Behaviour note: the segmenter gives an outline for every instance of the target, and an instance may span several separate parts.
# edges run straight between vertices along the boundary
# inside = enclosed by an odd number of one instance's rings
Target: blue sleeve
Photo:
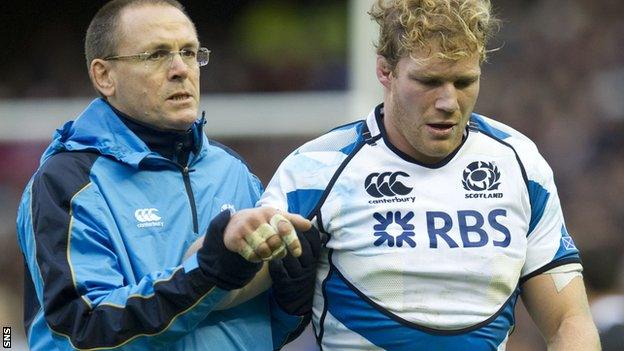
[[[252,198],[252,203],[254,204],[259,200],[262,195],[264,188],[259,178],[252,173],[249,173],[250,183],[250,191]]]
[[[281,349],[284,345],[296,339],[304,330],[311,319],[311,314],[304,316],[299,316],[291,315],[281,309],[275,300],[271,292],[269,292],[269,296],[271,316],[271,325],[274,349],[277,350]]]
[[[116,253],[118,249],[109,238],[117,233],[117,228],[104,199],[89,178],[89,170],[95,158],[86,154],[82,156],[59,154],[45,164],[35,176],[23,199],[18,220],[18,236],[27,261],[38,303],[43,309],[45,320],[62,350],[68,347],[83,349],[116,349],[137,348],[150,349],[153,342],[170,341],[181,337],[192,331],[199,322],[203,320],[228,292],[217,287],[214,281],[198,264],[196,254],[179,266],[148,274],[136,282],[130,282],[125,279]]]

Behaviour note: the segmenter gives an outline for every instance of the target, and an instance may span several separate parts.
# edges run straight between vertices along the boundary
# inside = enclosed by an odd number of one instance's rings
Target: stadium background
[[[622,257],[624,250],[624,95],[624,21],[624,2],[604,0],[492,0],[495,8],[504,25],[491,47],[500,47],[484,66],[480,98],[475,110],[515,127],[533,139],[554,170],[568,227],[581,251],[593,298],[609,287],[622,294]],[[362,118],[382,97],[373,72],[374,55],[372,45],[376,29],[365,14],[372,0],[232,0],[228,1],[183,1],[196,24],[202,43],[213,51],[210,64],[201,72],[202,106],[208,119],[207,134],[240,152],[265,184],[282,158],[298,145],[339,124]],[[104,1],[4,1],[1,6],[0,111],[0,325],[13,327],[13,349],[24,349],[21,305],[23,266],[15,237],[15,212],[22,191],[54,129],[65,120],[74,118],[95,94],[88,81],[82,50],[84,32],[91,17]],[[545,349],[530,319],[519,305],[516,330],[507,350],[516,351]],[[309,335],[289,349],[293,350],[316,350]]]

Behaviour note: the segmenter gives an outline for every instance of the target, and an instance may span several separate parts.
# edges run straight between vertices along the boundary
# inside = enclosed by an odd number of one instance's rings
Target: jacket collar
[[[107,102],[101,98],[97,98],[81,113],[75,121],[66,122],[61,128],[56,130],[52,142],[43,155],[41,161],[42,163],[54,154],[65,150],[70,151],[80,151],[93,150],[103,155],[109,156],[129,165],[138,168],[141,161],[147,157],[162,157],[149,148],[146,143],[142,140],[126,126]],[[194,136],[193,141],[193,150],[197,155],[201,149],[204,142],[203,127],[206,118],[202,117],[194,123],[191,128]]]

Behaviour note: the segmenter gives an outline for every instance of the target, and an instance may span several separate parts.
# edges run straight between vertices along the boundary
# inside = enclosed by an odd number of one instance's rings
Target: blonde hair
[[[444,59],[455,61],[468,57],[474,54],[478,54],[481,62],[485,61],[488,51],[486,47],[488,41],[497,29],[499,22],[492,13],[490,0],[376,0],[368,14],[380,25],[379,39],[376,45],[377,54],[385,57],[393,70],[401,57],[410,56],[418,49],[429,49],[434,56]]]

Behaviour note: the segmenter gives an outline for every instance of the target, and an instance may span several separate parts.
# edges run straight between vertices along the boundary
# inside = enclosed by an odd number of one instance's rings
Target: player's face
[[[388,70],[386,60],[378,57],[377,68],[377,75],[384,87],[384,125],[391,143],[399,149],[420,162],[431,164],[440,161],[454,151],[461,143],[464,130],[477,99],[480,81],[480,62],[478,54],[458,61],[445,60],[431,56],[428,50],[414,53],[414,58],[427,60],[417,61],[409,57],[401,58],[394,71]]]
[[[121,111],[138,120],[160,129],[173,130],[187,130],[197,118],[199,98],[199,65],[188,64],[177,54],[159,65],[149,62],[126,60],[111,61],[111,76],[114,80],[115,87],[113,96],[109,96],[110,103]],[[194,25],[180,10],[170,6],[147,5],[125,9],[121,15],[119,23],[119,40],[116,55],[130,55],[162,49],[169,51],[178,51],[184,49],[198,49],[199,44]]]

